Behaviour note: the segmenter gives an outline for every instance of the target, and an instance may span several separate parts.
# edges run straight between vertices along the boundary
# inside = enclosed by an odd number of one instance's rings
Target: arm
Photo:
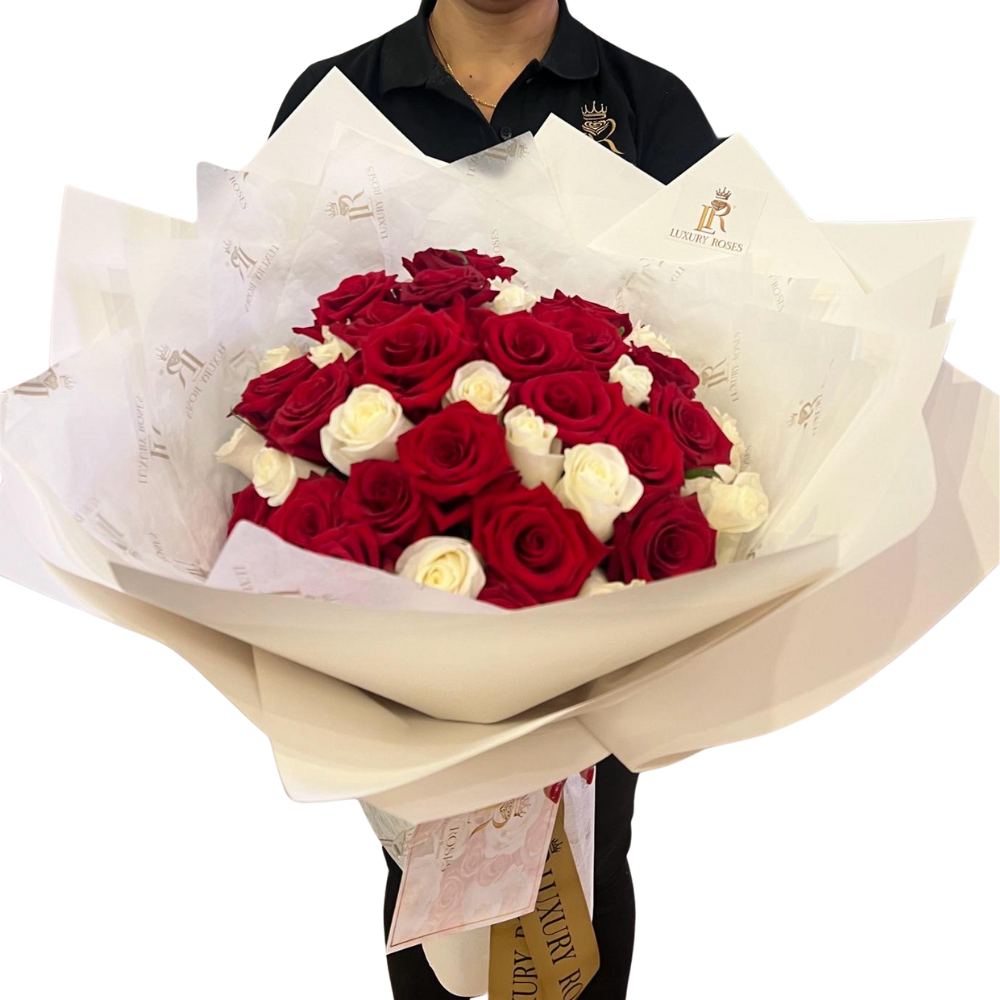
[[[722,142],[716,135],[690,89],[678,78],[671,75],[658,112],[641,127],[637,166],[663,183],[669,183]]]

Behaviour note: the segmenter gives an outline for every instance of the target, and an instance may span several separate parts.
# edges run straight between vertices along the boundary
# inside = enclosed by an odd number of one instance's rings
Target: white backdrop
[[[381,951],[381,855],[355,803],[298,806],[283,797],[265,739],[178,657],[150,642],[0,582],[3,900],[0,992],[19,1000],[98,994],[107,1000],[389,998]],[[1000,585],[994,576],[896,664],[827,712],[772,736],[706,753],[640,781],[632,864],[638,895],[639,928],[631,997],[687,1000],[996,996],[998,862],[995,616]],[[811,216],[829,220],[977,217],[979,222],[952,311],[959,321],[948,359],[995,389],[1000,381],[995,294],[997,273],[993,39],[971,0],[955,0],[929,14],[876,0],[844,0],[821,8],[798,1],[662,5],[639,0],[575,0],[574,13],[607,38],[678,73],[696,92],[718,133],[745,133]],[[0,386],[15,383],[45,368],[49,297],[62,185],[68,183],[175,215],[194,216],[194,163],[243,164],[263,141],[286,88],[308,63],[353,47],[413,14],[417,0],[362,4],[175,1],[166,7],[94,0],[86,4],[23,5],[6,19],[0,51],[4,135],[2,273],[5,284]]]

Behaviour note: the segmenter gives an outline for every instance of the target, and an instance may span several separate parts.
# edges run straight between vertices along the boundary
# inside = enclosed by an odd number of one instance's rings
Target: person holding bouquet
[[[427,155],[446,161],[456,160],[539,128],[551,112],[583,130],[612,155],[622,157],[665,184],[670,183],[720,142],[690,90],[676,76],[612,45],[575,20],[562,0],[425,0],[414,17],[376,40],[308,67],[292,86],[279,110],[272,135],[330,70],[336,67],[391,121]],[[612,756],[597,766],[594,924],[601,955],[601,969],[586,990],[587,1000],[622,1000],[626,995],[634,941],[635,901],[627,858],[637,777]],[[395,1000],[443,1000],[452,996],[438,982],[420,947],[388,955],[389,973]],[[385,901],[385,929],[387,934],[401,880],[399,867],[386,855],[389,870]]]

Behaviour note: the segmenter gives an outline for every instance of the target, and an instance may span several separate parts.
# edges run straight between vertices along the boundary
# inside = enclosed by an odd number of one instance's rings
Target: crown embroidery
[[[607,105],[602,103],[599,107],[595,99],[591,106],[581,105],[582,124],[581,128],[596,141],[605,145],[618,155],[623,155],[622,151],[617,148],[611,137],[616,130],[617,124],[614,118],[608,117]]]

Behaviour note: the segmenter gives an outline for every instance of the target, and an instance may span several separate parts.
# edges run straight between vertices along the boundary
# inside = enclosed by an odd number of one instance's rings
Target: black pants
[[[631,772],[614,757],[608,757],[598,765],[596,782],[594,925],[600,952],[600,970],[585,992],[583,1000],[625,1000],[632,955],[635,926],[635,902],[627,855],[631,840],[631,824],[637,775]],[[387,961],[394,1000],[453,1000],[453,996],[439,984],[419,945],[388,956]],[[384,909],[384,930],[387,938],[401,881],[401,871],[386,853],[388,872]]]

